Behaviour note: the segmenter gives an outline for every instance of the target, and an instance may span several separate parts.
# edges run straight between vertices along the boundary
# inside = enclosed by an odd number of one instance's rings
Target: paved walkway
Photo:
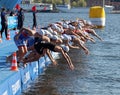
[[[14,73],[15,72],[11,72],[10,67],[11,66],[10,63],[6,63],[6,56],[7,56],[14,52],[17,48],[13,40],[13,36],[15,35],[15,31],[11,30],[13,31],[10,31],[10,36],[11,40],[6,40],[3,32],[3,39],[1,44],[0,42],[0,83],[1,83],[6,79],[8,78],[6,77],[12,76],[10,75]]]

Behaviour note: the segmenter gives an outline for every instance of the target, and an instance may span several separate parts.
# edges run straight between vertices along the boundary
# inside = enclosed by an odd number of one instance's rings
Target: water
[[[87,46],[90,51],[90,55],[86,56],[82,50],[70,50],[69,54],[75,66],[75,70],[73,71],[69,70],[62,57],[60,59],[56,59],[59,64],[59,66],[55,67],[51,66],[46,70],[44,75],[38,77],[38,78],[35,83],[31,86],[33,87],[29,89],[22,95],[120,95],[120,44],[120,26],[119,28],[120,20],[120,14],[107,14],[106,17],[106,26],[104,29],[95,31],[102,37],[104,41],[102,42],[95,38],[96,42],[95,44],[91,43],[92,42],[87,42]],[[71,19],[73,20],[79,17],[80,18],[87,19],[88,21],[88,9],[80,9],[79,8],[80,12],[68,13],[41,13],[37,14],[38,22],[41,25],[45,25],[51,22],[60,21],[58,20],[65,19]],[[26,17],[26,22],[30,24],[30,22],[27,22],[31,20],[31,24],[32,22],[31,18],[30,20],[31,15],[29,13],[25,16],[29,15],[27,19]]]

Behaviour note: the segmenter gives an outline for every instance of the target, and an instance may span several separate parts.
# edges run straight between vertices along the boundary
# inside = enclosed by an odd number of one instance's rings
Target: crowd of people
[[[42,57],[46,55],[47,55],[53,64],[53,65],[57,65],[58,64],[54,58],[52,56],[51,52],[58,52],[62,54],[66,61],[66,62],[71,70],[75,69],[74,68],[74,65],[68,53],[70,49],[83,49],[83,50],[87,55],[90,53],[88,48],[85,45],[88,40],[94,43],[95,43],[95,41],[94,36],[101,40],[102,42],[102,38],[95,32],[94,28],[95,26],[91,24],[87,21],[82,19],[77,19],[77,20],[70,21],[72,20],[63,20],[55,22],[49,24],[45,27],[38,27],[40,28],[36,29],[36,24],[32,29],[24,27],[20,28],[19,32],[14,37],[14,41],[16,45],[18,48],[17,52],[16,50],[17,55],[18,67],[22,62],[25,67],[28,63],[39,60]],[[6,60],[11,63],[12,59],[12,54],[8,56]]]
[[[19,50],[16,51],[17,55],[17,63],[19,67],[21,62],[22,64],[23,62],[23,66],[26,66],[27,64],[28,63],[39,60],[42,57],[46,55],[47,55],[53,64],[53,65],[57,65],[58,64],[54,58],[52,56],[51,52],[58,52],[62,54],[66,61],[69,66],[69,68],[73,70],[74,69],[74,65],[68,53],[70,49],[83,49],[83,50],[87,56],[90,53],[89,50],[85,45],[88,40],[94,43],[95,43],[95,41],[94,36],[101,40],[102,42],[102,38],[94,31],[95,25],[93,25],[88,21],[83,19],[69,20],[63,20],[55,22],[49,24],[45,27],[43,27],[35,28],[37,27],[36,14],[36,7],[34,6],[32,7],[33,15],[33,24],[31,29],[29,28],[23,27],[24,15],[23,9],[18,5],[16,5],[17,13],[15,13],[12,11],[11,10],[10,16],[18,16],[18,24],[17,29],[20,31],[14,37],[14,41]],[[0,38],[2,38],[3,31],[5,30],[5,35],[7,40],[7,28],[8,30],[7,18],[6,13],[4,8],[2,8],[1,15],[1,23],[2,27],[1,31]],[[7,57],[6,61],[12,63],[12,54]]]

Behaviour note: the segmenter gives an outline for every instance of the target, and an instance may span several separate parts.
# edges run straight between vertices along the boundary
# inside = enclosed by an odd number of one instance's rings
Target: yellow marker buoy
[[[104,28],[105,26],[105,11],[103,7],[99,6],[94,6],[90,8],[89,16],[90,20],[92,23],[92,24],[97,26],[97,28]]]

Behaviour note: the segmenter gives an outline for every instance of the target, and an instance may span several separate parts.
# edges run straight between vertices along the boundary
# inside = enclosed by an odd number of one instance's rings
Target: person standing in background
[[[24,17],[24,13],[22,8],[21,7],[19,11],[18,9],[17,17],[18,15],[18,29],[21,29],[23,27]]]
[[[36,16],[36,6],[34,6],[32,7],[33,17],[33,24],[32,29],[34,29],[35,30],[37,25]]]
[[[8,24],[7,14],[4,7],[3,9],[2,7],[1,16],[1,25],[2,27],[0,33],[1,31],[1,40],[3,36],[2,35],[5,29],[5,35],[7,40],[7,36]]]

